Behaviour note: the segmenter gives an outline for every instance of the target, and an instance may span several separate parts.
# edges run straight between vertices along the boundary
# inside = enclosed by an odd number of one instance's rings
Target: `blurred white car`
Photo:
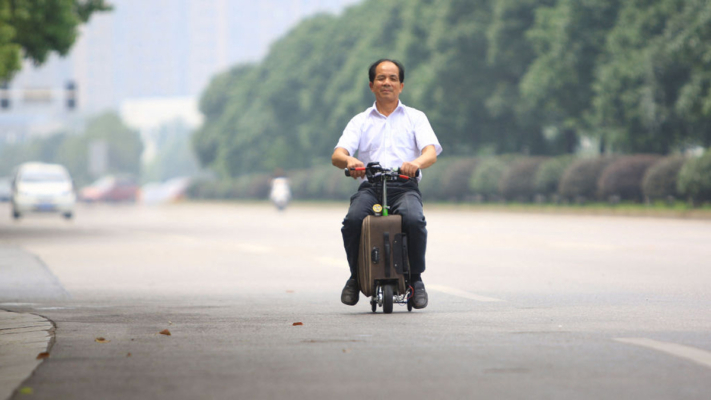
[[[23,164],[16,168],[12,183],[12,215],[16,219],[29,212],[59,212],[67,219],[72,218],[76,201],[76,197],[73,182],[66,168],[61,165],[32,162]]]

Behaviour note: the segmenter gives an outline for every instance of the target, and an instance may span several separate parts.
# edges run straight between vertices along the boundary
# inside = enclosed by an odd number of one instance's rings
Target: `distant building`
[[[81,35],[68,57],[63,59],[54,55],[42,68],[34,68],[28,62],[10,84],[11,108],[0,111],[0,144],[65,128],[78,129],[83,116],[95,114],[108,109],[119,110],[124,102],[147,98],[197,98],[214,74],[240,62],[256,62],[268,52],[268,45],[305,17],[320,12],[336,13],[361,0],[263,0],[258,2],[245,0],[112,0],[113,12],[93,15],[87,25],[82,27]],[[66,107],[67,81],[76,84],[76,108],[71,110]]]

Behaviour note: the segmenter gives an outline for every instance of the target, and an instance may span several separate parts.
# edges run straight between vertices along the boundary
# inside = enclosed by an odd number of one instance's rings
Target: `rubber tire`
[[[411,312],[413,308],[413,301],[412,296],[407,302],[407,308],[408,312]]]
[[[383,313],[388,314],[392,313],[393,309],[393,287],[390,285],[386,285],[383,289]]]
[[[377,309],[377,302],[376,302],[373,300],[371,300],[371,309],[373,313],[376,313]]]
[[[13,210],[12,215],[13,219],[17,220],[18,219],[22,216],[21,215],[19,212]]]
[[[63,216],[65,219],[69,220],[73,218],[73,213],[69,212],[68,213],[64,213]]]

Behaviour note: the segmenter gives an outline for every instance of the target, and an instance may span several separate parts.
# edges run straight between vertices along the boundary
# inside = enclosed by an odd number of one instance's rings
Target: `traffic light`
[[[0,108],[3,109],[9,109],[11,104],[10,101],[9,84],[7,81],[5,81],[0,84]]]
[[[69,110],[75,110],[77,103],[77,94],[76,96],[77,87],[76,83],[71,80],[67,82],[65,87],[66,91],[66,108]]]

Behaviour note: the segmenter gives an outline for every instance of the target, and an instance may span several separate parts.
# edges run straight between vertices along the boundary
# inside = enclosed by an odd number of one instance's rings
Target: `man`
[[[415,177],[418,169],[425,169],[434,164],[442,149],[424,113],[404,105],[398,99],[404,87],[405,70],[399,62],[382,58],[369,67],[369,86],[375,97],[374,105],[354,117],[346,127],[332,155],[332,164],[340,169],[362,167],[373,161],[379,161],[382,166],[388,168],[400,167],[402,174]],[[425,256],[427,233],[418,183],[424,174],[420,173],[418,181],[411,180],[405,183],[395,182],[388,183],[388,202],[391,212],[402,216],[403,231],[407,234],[409,245],[409,258],[412,274],[412,283],[414,290],[413,307],[419,309],[427,307],[428,297],[420,275],[425,269]],[[343,222],[342,233],[351,274],[342,292],[341,300],[344,304],[355,305],[359,299],[359,290],[357,280],[358,254],[362,222],[367,215],[374,214],[371,207],[378,202],[376,188],[365,180],[351,199],[349,211]],[[353,178],[363,180],[365,171],[350,171]]]

